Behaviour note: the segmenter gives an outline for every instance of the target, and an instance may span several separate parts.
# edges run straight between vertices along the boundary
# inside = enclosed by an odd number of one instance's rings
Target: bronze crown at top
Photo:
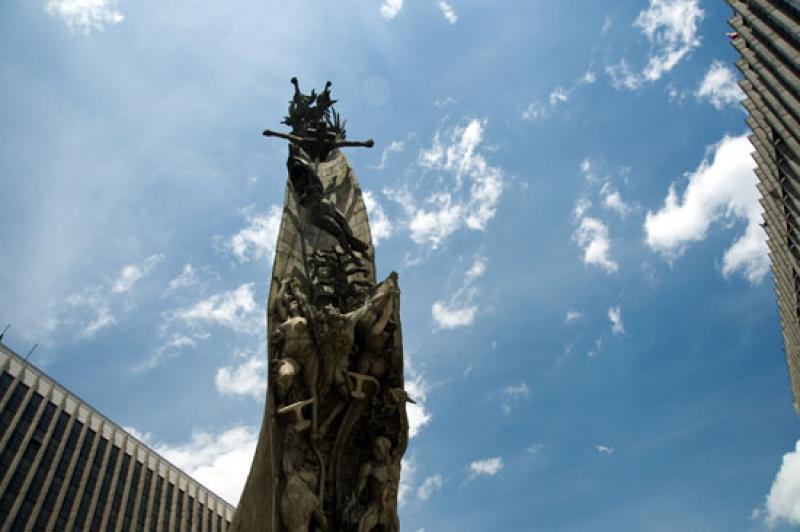
[[[318,95],[313,88],[310,94],[305,94],[300,91],[298,79],[294,77],[290,80],[295,89],[293,97],[289,103],[288,114],[281,123],[291,126],[291,132],[287,134],[268,129],[263,132],[263,136],[282,138],[303,149],[312,160],[325,161],[331,151],[343,147],[372,147],[375,142],[371,139],[364,141],[347,141],[345,127],[346,121],[342,121],[339,115],[332,106],[337,101],[332,99],[330,89],[332,84],[329,80],[322,91]]]

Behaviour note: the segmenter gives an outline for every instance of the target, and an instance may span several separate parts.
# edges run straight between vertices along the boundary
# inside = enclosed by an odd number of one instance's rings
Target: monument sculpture
[[[290,134],[266,130],[263,135],[288,140],[288,177],[267,308],[268,346],[268,386],[264,417],[253,463],[230,530],[238,532],[400,532],[397,505],[401,458],[409,442],[406,402],[411,400],[404,390],[398,278],[394,272],[379,284],[376,280],[374,253],[366,210],[355,174],[339,148],[354,146],[372,147],[373,142],[347,142],[344,123],[333,107],[330,81],[320,93],[303,94],[295,77],[291,80],[295,91],[283,123],[291,128]]]

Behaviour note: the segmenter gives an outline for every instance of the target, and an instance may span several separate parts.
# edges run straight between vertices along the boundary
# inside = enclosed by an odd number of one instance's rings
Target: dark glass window
[[[184,491],[179,489],[177,494],[176,507],[175,524],[172,532],[179,532],[181,523],[183,516],[183,509],[185,493]]]
[[[64,530],[68,518],[72,510],[80,483],[84,475],[84,471],[87,459],[96,435],[93,430],[88,429],[85,435],[79,451],[77,459],[67,486],[67,490],[61,507],[59,510],[57,523],[61,523],[56,526],[56,530]]]
[[[14,379],[12,375],[4,371],[0,376],[0,399],[1,401],[10,386]]]
[[[204,505],[198,501],[196,508],[195,519],[195,530],[202,530],[203,515]]]
[[[164,503],[165,504],[164,511],[164,515],[162,521],[162,530],[167,530],[169,526],[171,516],[172,506],[172,502],[174,491],[174,485],[168,482],[167,486],[166,497]]]
[[[123,527],[124,530],[129,530],[133,515],[134,506],[137,499],[137,491],[141,475],[142,463],[137,461],[134,467],[130,488],[130,492],[127,499],[124,514],[124,521],[125,525]]]
[[[152,484],[153,470],[147,468],[142,493],[140,499],[141,499],[136,526],[136,530],[139,531],[144,530],[144,523],[146,516],[147,508],[149,500],[151,485]]]
[[[164,481],[163,477],[158,476],[157,478],[155,491],[154,496],[152,512],[151,513],[149,531],[154,532],[157,530],[158,520],[158,516],[160,512],[161,502],[161,496],[163,492],[163,485]]]
[[[100,436],[97,446],[88,474],[83,493],[81,497],[77,515],[73,526],[75,531],[79,532],[84,529],[83,527],[97,484],[97,478],[105,456],[105,452],[108,445],[108,440]]]
[[[120,448],[112,445],[111,449],[109,453],[109,457],[100,487],[94,515],[91,522],[90,530],[99,530],[101,520],[107,503],[111,485],[119,456]]]
[[[191,531],[194,530],[193,525],[195,521],[195,502],[193,497],[189,496],[188,499],[187,516],[188,520],[187,527],[187,531]]]
[[[123,458],[117,480],[113,490],[113,494],[112,505],[107,523],[109,529],[113,529],[115,523],[119,514],[125,487],[130,464],[132,457],[126,453],[123,453]]]

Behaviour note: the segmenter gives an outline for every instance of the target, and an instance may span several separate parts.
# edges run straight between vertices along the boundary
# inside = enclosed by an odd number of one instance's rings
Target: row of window
[[[0,412],[0,516],[0,528],[13,518],[11,530],[22,530],[33,518],[33,530],[37,532],[52,529],[66,532],[71,516],[76,513],[69,530],[75,531],[115,529],[111,524],[121,520],[122,530],[130,531],[136,513],[136,531],[151,532],[167,530],[174,506],[175,518],[172,532],[178,532],[183,521],[187,530],[201,530],[204,515],[209,530],[221,531],[231,525],[209,507],[191,497],[141,462],[135,461],[131,469],[132,457],[84,424],[63,411],[59,412],[57,406],[34,391],[25,403],[30,388],[21,381],[11,388],[15,378],[3,371],[0,375],[0,403],[7,397],[6,405]],[[96,497],[95,508],[90,516],[92,500]],[[150,518],[148,529],[144,528],[148,514]],[[162,511],[162,496],[166,497]],[[163,524],[159,527],[159,512]],[[36,427],[30,427],[37,418]],[[59,504],[59,494],[64,494]]]

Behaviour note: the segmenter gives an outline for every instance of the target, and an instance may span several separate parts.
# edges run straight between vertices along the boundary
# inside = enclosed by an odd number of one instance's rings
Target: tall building
[[[747,97],[743,104],[749,113],[747,122],[752,131],[750,138],[755,150],[754,156],[764,212],[764,226],[766,230],[781,320],[795,409],[800,413],[800,122],[800,4],[800,0],[727,0],[735,12],[730,22],[735,31],[731,34],[733,46],[742,54],[737,64],[744,78],[740,83]]]
[[[229,526],[234,508],[29,363],[0,342],[0,532],[57,531],[114,531],[225,532]]]

